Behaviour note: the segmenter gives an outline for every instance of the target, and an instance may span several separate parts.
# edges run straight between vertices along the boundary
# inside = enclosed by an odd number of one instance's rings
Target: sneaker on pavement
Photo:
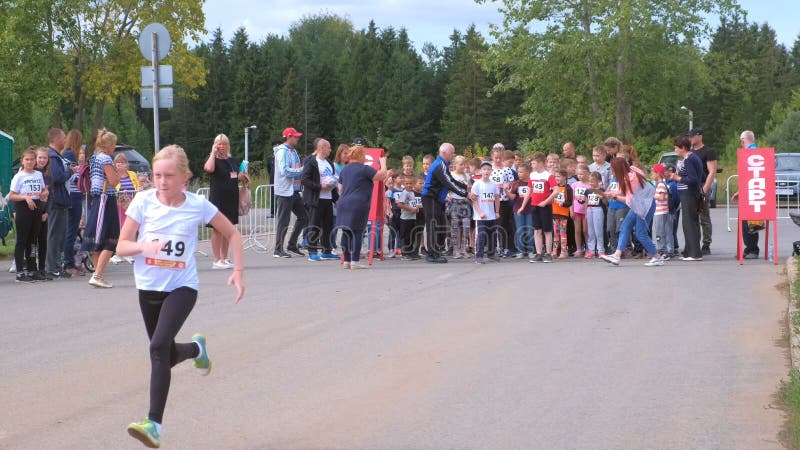
[[[475,262],[477,264],[485,264],[485,262],[483,258],[481,257],[476,257]]]
[[[586,259],[593,259],[595,256],[596,255],[592,252],[587,252],[584,257]]]
[[[531,263],[537,263],[542,262],[542,255],[538,253],[536,254],[534,254],[529,261]]]
[[[160,437],[156,425],[156,423],[148,419],[145,419],[138,423],[132,423],[128,425],[127,430],[129,435],[139,440],[146,446],[152,448],[160,448]]]
[[[711,254],[710,247],[711,246],[705,245],[701,248],[702,255],[709,255]]]
[[[198,357],[193,360],[194,367],[200,371],[202,375],[206,376],[211,372],[212,364],[207,352],[206,337],[201,334],[197,333],[193,335],[191,340],[198,346],[200,351]]]
[[[657,256],[652,258],[647,262],[643,265],[650,267],[655,266],[663,266],[665,261],[661,257]]]
[[[220,260],[218,261],[214,261],[212,264],[212,270],[221,270],[227,269],[231,268],[229,267],[225,264],[224,260]]]
[[[288,253],[299,256],[306,256],[299,248],[293,247],[287,247],[287,249],[286,249]]]
[[[102,275],[97,275],[97,273],[96,273],[94,274],[93,274],[88,283],[93,286],[95,287],[102,288],[113,288],[112,284],[109,283],[105,281]]]
[[[342,267],[343,265],[343,269],[345,269],[349,270],[351,266],[351,263],[349,262],[343,262]]]
[[[603,255],[602,254],[601,259],[613,265],[618,266],[620,262],[619,258],[613,255]]]
[[[35,281],[33,277],[29,274],[25,272],[16,273],[15,282],[22,283],[31,283]]]
[[[543,263],[549,263],[553,262],[553,259],[550,253],[544,253],[546,254],[542,255],[542,259],[541,259]]]
[[[354,262],[351,262],[350,265],[350,269],[353,270],[360,270],[367,269],[370,267],[369,266],[362,264]]]
[[[44,280],[49,281],[53,280],[54,278],[58,278],[58,275],[50,272],[42,271],[37,272],[42,276],[44,277]]]
[[[704,259],[701,257],[692,257],[686,256],[688,257],[682,257],[681,260],[684,261],[694,262],[695,261],[701,261]]]
[[[117,255],[116,254],[111,257],[110,262],[115,265],[120,263],[123,262],[123,259]]]
[[[309,261],[314,261],[316,262],[321,261],[321,258],[319,254],[315,253],[309,253],[308,258]]]
[[[291,255],[290,255],[284,251],[277,251],[273,253],[273,257],[276,258],[291,258]]]
[[[45,276],[44,272],[38,271],[28,274],[28,275],[32,280],[33,281],[43,281],[47,280],[46,276]]]
[[[339,260],[340,258],[336,255],[332,253],[323,253],[320,255],[320,259],[323,260]]]
[[[447,259],[446,258],[442,256],[438,256],[436,257],[428,255],[425,260],[430,263],[437,263],[435,264],[447,263]]]
[[[757,259],[759,258],[759,254],[757,253],[745,253],[743,256],[744,259]]]

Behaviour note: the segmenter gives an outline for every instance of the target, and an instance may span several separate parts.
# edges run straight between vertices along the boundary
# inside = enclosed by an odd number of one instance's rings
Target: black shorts
[[[544,232],[553,232],[553,222],[552,205],[548,205],[543,207],[535,206],[532,209],[532,222],[534,230],[541,230]]]

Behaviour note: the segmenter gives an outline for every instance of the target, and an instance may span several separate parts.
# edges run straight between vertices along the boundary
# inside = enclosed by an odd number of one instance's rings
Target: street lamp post
[[[687,111],[689,116],[689,130],[690,132],[693,128],[693,111],[688,108],[685,106],[681,106],[680,109],[683,110]]]
[[[249,165],[249,133],[250,129],[255,129],[258,127],[255,125],[251,125],[249,126],[244,128],[245,138],[245,156],[244,154],[245,170],[243,171],[247,171],[246,170],[247,165]]]

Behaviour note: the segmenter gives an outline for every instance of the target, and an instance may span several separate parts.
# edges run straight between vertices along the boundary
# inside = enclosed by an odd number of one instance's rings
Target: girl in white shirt
[[[30,265],[32,261],[28,261],[29,265],[26,272],[25,255],[29,253],[34,239],[39,235],[39,231],[42,226],[42,198],[47,196],[44,177],[41,172],[35,170],[36,162],[36,151],[37,147],[33,146],[22,152],[21,159],[22,170],[15,174],[11,181],[9,199],[15,203],[16,242],[15,251],[15,265],[17,269],[16,282],[34,282],[34,273],[38,268]]]
[[[206,350],[206,337],[195,333],[191,343],[177,344],[173,341],[197,300],[199,284],[194,256],[197,244],[197,228],[209,223],[228,240],[233,251],[234,269],[227,282],[237,288],[235,302],[239,302],[244,294],[243,269],[243,252],[241,235],[226,217],[218,212],[217,208],[203,197],[182,190],[191,175],[183,148],[173,145],[160,150],[153,159],[153,180],[155,188],[141,193],[133,199],[126,212],[127,218],[120,233],[117,251],[120,256],[135,256],[134,271],[140,306],[150,342],[151,369],[150,408],[147,419],[128,425],[128,433],[150,447],[160,447],[161,422],[169,388],[171,367],[187,359],[194,359],[194,366],[206,375],[211,371],[211,363]]]

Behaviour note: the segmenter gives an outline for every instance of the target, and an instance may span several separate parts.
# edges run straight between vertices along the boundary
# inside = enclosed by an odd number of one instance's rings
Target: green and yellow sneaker
[[[202,375],[207,375],[211,372],[212,364],[207,352],[206,343],[206,338],[204,335],[197,333],[192,336],[192,341],[198,345],[200,349],[200,355],[193,360],[194,367],[201,371]]]
[[[146,446],[152,448],[160,448],[160,437],[155,423],[149,419],[145,419],[138,423],[132,423],[128,425],[127,430],[130,435],[140,441]]]

